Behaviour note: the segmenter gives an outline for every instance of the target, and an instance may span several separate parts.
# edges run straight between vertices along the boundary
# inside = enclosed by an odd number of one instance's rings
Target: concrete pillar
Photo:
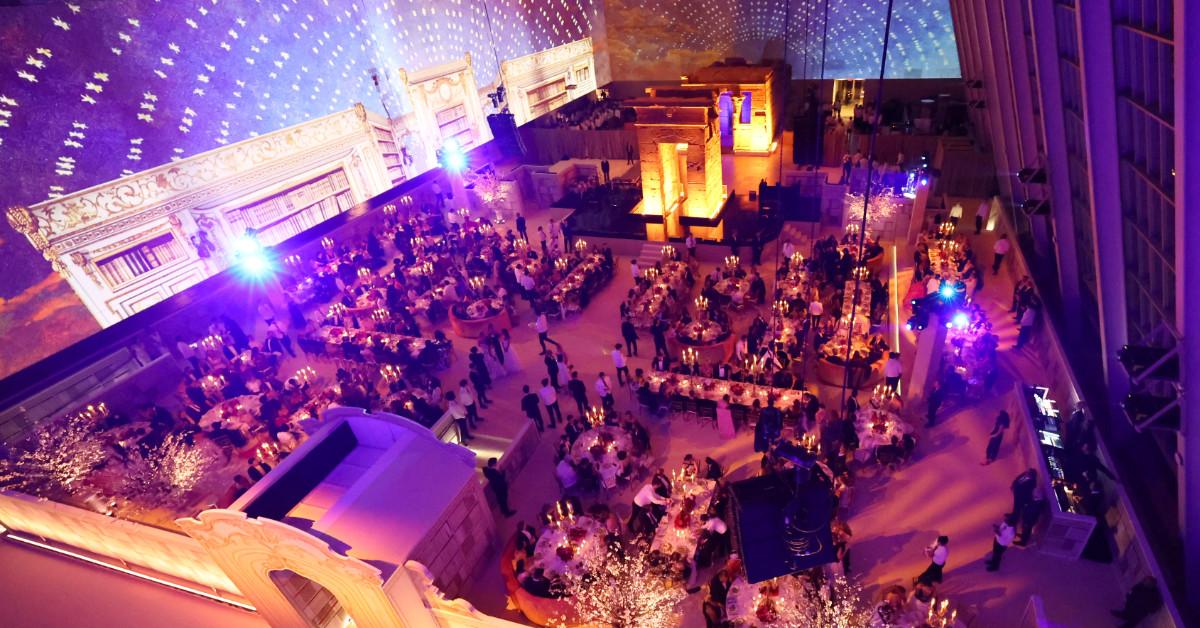
[[[1054,228],[1053,247],[1056,256],[1059,288],[1064,312],[1078,311],[1080,295],[1079,276],[1074,217],[1068,174],[1069,165],[1065,145],[1065,132],[1061,85],[1053,3],[1029,0],[1031,25],[1035,49],[1034,60],[1037,70],[1041,117],[1044,133],[1045,165],[1050,192],[1050,202]]]
[[[1093,215],[1094,248],[1100,310],[1102,359],[1110,401],[1123,399],[1128,389],[1128,379],[1123,368],[1116,359],[1116,351],[1127,342],[1128,333],[1125,304],[1126,300],[1122,215],[1120,197],[1117,137],[1116,90],[1114,82],[1113,31],[1111,8],[1107,2],[1088,3],[1086,10],[1077,10],[1077,31],[1081,55],[1082,83],[1084,94],[1084,124],[1090,171],[1089,184]],[[1120,409],[1113,404],[1114,416],[1120,416]],[[1075,228],[1089,228],[1086,224]]]
[[[906,240],[909,246],[914,246],[922,228],[931,191],[936,187],[936,178],[931,175],[921,175],[917,187],[916,196],[913,202]]]
[[[946,343],[947,331],[945,324],[938,315],[931,315],[927,328],[918,334],[916,349],[912,365],[903,389],[908,393],[904,404],[911,409],[924,400],[931,385],[937,378],[943,351]]]
[[[1174,0],[1175,79],[1174,83],[1176,175],[1175,179],[1176,292],[1176,317],[1178,330],[1182,336],[1182,377],[1185,390],[1200,391],[1200,306],[1200,225],[1200,218],[1194,213],[1200,210],[1200,154],[1197,147],[1200,140],[1200,64],[1193,62],[1192,52],[1200,52],[1200,40],[1195,36],[1200,30],[1200,6],[1193,0]],[[1188,607],[1200,608],[1200,401],[1194,394],[1183,401],[1181,448],[1183,463],[1179,479],[1185,573],[1185,591]],[[1191,172],[1194,157],[1198,172]]]

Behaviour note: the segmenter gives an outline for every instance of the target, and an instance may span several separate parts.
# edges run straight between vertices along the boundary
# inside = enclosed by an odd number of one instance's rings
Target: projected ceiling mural
[[[384,111],[371,74],[417,70],[460,59],[469,52],[480,89],[497,80],[499,60],[512,59],[592,35],[603,41],[603,14],[598,0],[486,0],[204,0],[77,0],[0,8],[0,136],[0,161],[6,175],[0,182],[0,208],[34,203],[350,107],[358,101],[379,114]],[[0,378],[99,329],[72,291],[21,235],[0,220],[0,274],[0,333],[8,345],[0,361]]]
[[[788,57],[795,78],[818,78],[823,50],[825,78],[870,78],[878,76],[887,0],[791,0],[789,9],[788,0],[735,0],[729,3],[712,0],[606,0],[607,30],[614,79],[673,79],[727,56],[740,56],[755,62],[765,56],[781,58],[786,30]],[[952,78],[961,75],[948,0],[895,0],[887,76],[893,78]],[[791,28],[784,29],[790,17]]]

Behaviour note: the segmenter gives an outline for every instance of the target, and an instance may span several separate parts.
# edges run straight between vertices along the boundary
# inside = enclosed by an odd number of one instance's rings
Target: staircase
[[[647,268],[652,266],[663,259],[662,251],[662,247],[668,245],[667,243],[647,241],[643,243],[642,248],[636,257],[640,268]],[[686,252],[681,244],[670,244],[678,249],[681,257],[685,256]]]
[[[794,247],[796,251],[798,251],[806,258],[810,257],[812,250],[812,242],[811,235],[814,231],[812,223],[791,221],[785,223],[776,244],[781,247],[784,241],[790,241]],[[819,227],[815,231],[819,238],[820,232]]]

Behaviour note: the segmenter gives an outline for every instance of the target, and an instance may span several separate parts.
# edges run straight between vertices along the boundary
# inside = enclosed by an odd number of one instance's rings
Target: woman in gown
[[[516,373],[521,371],[522,367],[517,353],[512,345],[512,340],[508,329],[502,329],[500,332],[500,343],[505,357],[504,366],[505,370],[509,373]]]

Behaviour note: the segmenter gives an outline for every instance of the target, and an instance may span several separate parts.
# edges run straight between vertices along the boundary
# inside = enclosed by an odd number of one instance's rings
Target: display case
[[[1014,396],[1017,407],[1015,417],[1019,451],[1028,466],[1038,470],[1042,490],[1047,499],[1049,516],[1037,537],[1038,550],[1045,554],[1075,559],[1080,557],[1097,524],[1096,517],[1087,512],[1081,496],[1073,492],[1066,478],[1066,452],[1063,441],[1065,417],[1061,416],[1057,401],[1052,397],[1048,388],[1017,383]]]

